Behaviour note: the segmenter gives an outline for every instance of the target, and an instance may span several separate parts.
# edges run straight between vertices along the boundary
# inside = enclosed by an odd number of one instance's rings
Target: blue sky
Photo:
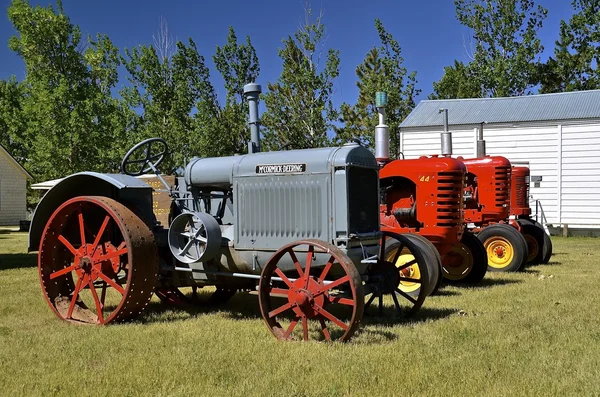
[[[222,82],[213,67],[211,58],[216,46],[225,44],[229,25],[234,26],[239,39],[249,35],[256,49],[261,68],[259,83],[265,87],[267,82],[276,80],[281,70],[281,61],[277,54],[278,48],[282,47],[282,39],[297,30],[303,15],[303,0],[213,1],[173,0],[169,1],[115,0],[91,1],[63,0],[64,8],[74,24],[79,24],[84,34],[106,33],[119,48],[152,43],[152,35],[157,33],[161,16],[166,18],[171,33],[176,39],[185,40],[191,36],[211,67],[213,83],[220,94],[224,90]],[[409,71],[416,70],[421,94],[419,99],[425,99],[432,90],[432,83],[443,75],[443,67],[452,64],[454,59],[468,60],[463,42],[469,38],[469,31],[456,21],[453,0],[373,0],[369,1],[347,0],[313,0],[311,8],[323,11],[327,34],[326,46],[340,50],[341,72],[336,82],[335,103],[339,105],[343,101],[354,103],[357,96],[355,69],[370,48],[379,44],[373,21],[379,17],[402,47],[405,64]],[[8,49],[8,40],[15,32],[5,13],[11,0],[0,0],[0,79],[15,74],[19,80],[25,75],[22,61]],[[540,36],[546,49],[542,56],[542,60],[552,54],[560,20],[569,18],[571,14],[570,0],[544,0],[538,2],[549,10]],[[42,5],[55,4],[48,0],[31,2]]]

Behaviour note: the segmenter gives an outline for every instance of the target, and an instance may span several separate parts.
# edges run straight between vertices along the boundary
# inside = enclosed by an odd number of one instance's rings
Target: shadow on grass
[[[471,284],[463,284],[459,283],[451,284],[454,286],[467,288],[473,290],[488,288],[499,286],[514,284],[522,283],[524,281],[516,279],[485,278],[475,285]],[[520,272],[527,272],[528,268]]]
[[[458,292],[450,290],[444,289],[445,285],[441,285],[443,286],[431,296],[458,296],[462,294]]]
[[[24,268],[37,267],[37,255],[35,254],[11,253],[6,254],[0,254],[0,271],[4,270],[13,269]]]
[[[184,303],[176,305],[153,301],[147,306],[142,315],[136,320],[143,323],[182,321],[204,315],[218,313],[228,318],[236,320],[261,319],[260,311],[257,296],[246,292],[239,292],[231,300],[218,304],[211,304],[203,303],[209,295],[200,293],[200,298],[197,303]],[[458,312],[458,310],[423,307],[415,314],[411,316],[404,316],[398,313],[392,305],[384,305],[381,316],[379,312],[379,308],[375,302],[364,312],[363,324],[370,325],[376,325],[391,326],[412,324],[446,318]],[[391,340],[396,338],[393,332],[382,330],[364,329],[360,332],[374,333],[385,340]]]

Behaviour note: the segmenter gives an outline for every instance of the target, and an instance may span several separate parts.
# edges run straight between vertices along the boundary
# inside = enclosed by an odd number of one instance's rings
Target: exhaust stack
[[[443,113],[443,123],[444,129],[441,135],[441,154],[444,156],[452,156],[452,136],[450,131],[449,133],[448,118],[448,109],[444,108],[439,109],[439,113]]]
[[[476,156],[477,158],[481,158],[486,156],[486,143],[483,137],[483,131],[485,122],[481,122],[478,130],[477,141],[477,149]]]
[[[389,126],[385,124],[385,107],[387,104],[387,94],[384,92],[376,92],[376,106],[379,117],[379,123],[376,127],[375,134],[375,156],[378,163],[386,163],[389,159]]]
[[[243,91],[249,105],[249,126],[251,133],[251,140],[248,144],[248,153],[251,154],[260,152],[260,124],[258,116],[258,102],[261,91],[261,86],[255,83],[251,83],[244,86]]]

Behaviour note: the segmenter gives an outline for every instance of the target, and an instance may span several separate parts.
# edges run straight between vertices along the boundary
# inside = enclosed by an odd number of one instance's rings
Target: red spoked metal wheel
[[[262,271],[259,286],[259,300],[261,313],[270,331],[280,340],[292,340],[297,339],[306,341],[310,339],[333,341],[347,341],[356,331],[362,318],[364,309],[364,292],[360,275],[355,265],[340,249],[329,243],[319,240],[303,240],[288,244],[277,251],[269,260]],[[293,263],[293,268],[289,268],[289,263]]]
[[[42,289],[48,304],[59,318],[73,323],[104,324],[132,319],[145,308],[153,294],[158,272],[158,254],[153,234],[143,221],[125,206],[110,198],[91,196],[83,196],[68,200],[56,209],[46,224],[40,243],[38,258],[38,266]]]

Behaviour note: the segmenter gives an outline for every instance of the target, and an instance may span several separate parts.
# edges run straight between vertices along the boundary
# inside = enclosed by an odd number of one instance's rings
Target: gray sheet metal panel
[[[235,247],[239,250],[247,249],[252,250],[276,250],[287,243],[298,240],[310,238],[331,241],[331,227],[329,207],[331,183],[331,174],[264,175],[234,178],[234,189],[235,193],[234,204],[237,217]]]
[[[209,187],[226,189],[230,189],[233,183],[232,178],[232,171],[237,163],[247,156],[231,156],[229,157],[205,158],[198,158],[192,159],[186,167],[184,176],[186,184],[199,187]]]
[[[67,200],[79,196],[101,196],[113,198],[131,208],[135,208],[136,212],[150,228],[153,224],[152,201],[152,189],[149,185],[134,177],[121,174],[103,174],[91,172],[84,172],[67,176],[46,193],[36,208],[32,220],[29,233],[29,251],[34,251],[38,249],[43,230],[49,218],[56,209]]]

